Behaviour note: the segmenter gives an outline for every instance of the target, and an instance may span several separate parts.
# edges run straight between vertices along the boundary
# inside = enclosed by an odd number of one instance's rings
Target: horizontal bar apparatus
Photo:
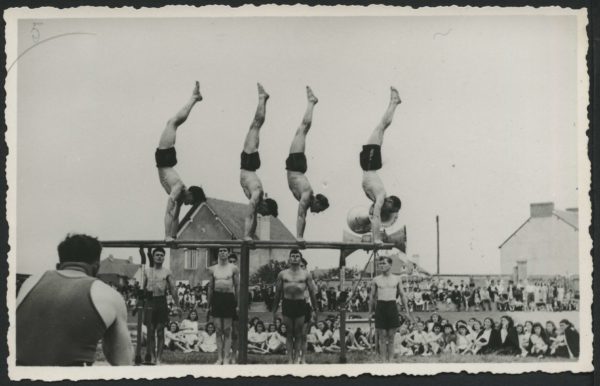
[[[161,240],[106,240],[101,242],[103,247],[116,248],[162,247],[165,248],[199,248],[240,247],[245,244],[251,248],[284,249],[290,249],[294,248],[303,249],[352,249],[375,250],[390,249],[396,246],[392,243],[384,243],[380,244],[368,243],[333,242],[329,241],[309,241],[305,243],[300,243],[293,241],[280,241],[258,240],[248,243],[241,240],[204,240],[200,241],[188,240],[180,240],[168,242]]]

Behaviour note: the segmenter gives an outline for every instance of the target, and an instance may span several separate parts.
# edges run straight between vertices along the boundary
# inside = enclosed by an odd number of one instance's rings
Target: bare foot
[[[223,360],[221,359],[219,359],[213,364],[217,365],[221,365],[223,364]]]
[[[198,80],[197,82],[196,80],[195,85],[192,95],[192,97],[196,102],[202,101],[203,98],[200,92],[200,88]]]
[[[259,98],[259,99],[263,98],[266,102],[270,96],[265,90],[263,86],[259,83],[257,83]]]
[[[392,87],[390,87],[391,93],[390,100],[390,104],[400,104],[401,102],[401,98],[400,100],[399,94],[396,88]]]
[[[314,94],[310,87],[308,85],[306,88],[307,94],[307,98],[309,103],[316,104],[318,103],[318,99]]]

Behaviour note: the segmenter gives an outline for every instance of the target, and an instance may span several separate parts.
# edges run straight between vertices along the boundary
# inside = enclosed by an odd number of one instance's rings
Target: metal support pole
[[[239,361],[238,359],[239,364],[247,364],[247,346],[248,322],[249,300],[249,266],[250,250],[248,244],[242,244],[241,248],[240,265],[240,277],[239,300]]]
[[[437,274],[438,278],[440,274],[440,248],[439,229],[439,217],[440,216],[436,215],[436,224],[437,244]]]
[[[340,363],[347,363],[346,352],[346,304],[352,294],[348,294],[348,298],[346,302],[344,302],[339,305],[340,309]],[[341,291],[344,291],[345,281],[345,267],[343,264],[340,268],[340,283]]]

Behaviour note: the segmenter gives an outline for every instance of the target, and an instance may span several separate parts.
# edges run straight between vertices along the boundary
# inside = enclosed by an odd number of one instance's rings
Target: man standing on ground
[[[311,275],[305,270],[301,269],[302,254],[296,249],[290,250],[289,261],[290,268],[284,270],[279,273],[277,280],[275,297],[273,305],[273,322],[276,318],[276,313],[283,292],[282,312],[283,322],[287,328],[287,351],[289,359],[287,363],[291,364],[304,362],[303,342],[306,340],[305,331],[306,302],[304,296],[305,291],[308,290],[315,316],[318,320],[316,309],[316,299],[314,290],[315,286]]]
[[[198,204],[207,201],[203,189],[194,185],[186,188],[174,167],[177,163],[175,145],[177,128],[186,121],[194,105],[202,99],[199,88],[199,83],[196,82],[193,93],[188,102],[175,116],[168,120],[167,124],[161,135],[158,147],[155,153],[155,159],[158,170],[159,181],[169,196],[167,204],[164,223],[165,227],[165,239],[172,242],[176,237],[178,226],[180,208],[183,204],[190,205]]]
[[[269,96],[259,82],[258,87],[259,101],[255,115],[245,139],[243,151],[241,154],[241,160],[240,183],[246,196],[249,200],[249,206],[244,225],[244,241],[252,241],[255,236],[257,224],[257,213],[263,216],[270,215],[277,217],[278,213],[277,203],[272,199],[264,197],[264,190],[261,181],[256,173],[260,167],[261,163],[258,151],[260,130],[265,121],[266,109],[266,103]]]
[[[218,358],[216,364],[229,364],[231,356],[232,326],[234,317],[237,315],[237,297],[239,282],[239,269],[234,265],[229,263],[229,248],[221,247],[218,252],[218,264],[209,268],[210,280],[208,298],[210,313],[214,319],[216,328]]]
[[[173,281],[171,271],[163,266],[166,252],[163,248],[159,247],[152,250],[152,256],[154,263],[154,267],[144,267],[143,287],[147,294],[148,298],[148,306],[146,309],[145,322],[148,332],[148,338],[145,359],[145,363],[150,363],[161,364],[164,345],[164,330],[169,321],[169,312],[166,293],[168,289],[173,299],[175,312],[180,312],[179,304],[180,304],[176,287]]]
[[[58,246],[59,263],[56,271],[47,271],[41,276],[32,276],[23,283],[17,297],[16,326],[16,363],[20,366],[89,366],[95,362],[97,344],[101,339],[104,356],[111,365],[131,365],[133,356],[132,346],[127,325],[127,309],[124,300],[120,294],[109,286],[96,278],[102,247],[96,238],[81,234],[70,234]]]
[[[400,321],[398,311],[396,304],[396,299],[399,293],[405,310],[409,319],[411,319],[408,303],[402,287],[401,279],[397,276],[391,273],[392,262],[392,258],[387,256],[381,256],[378,261],[381,274],[374,278],[371,287],[371,298],[369,304],[369,315],[375,308],[375,324],[379,345],[379,354],[382,361],[391,362],[394,356],[394,339],[397,328],[400,326]]]
[[[314,213],[318,213],[328,208],[329,204],[328,200],[324,195],[320,194],[315,195],[309,182],[305,174],[307,170],[307,160],[305,155],[306,137],[312,124],[313,110],[318,101],[308,85],[306,88],[308,104],[301,124],[297,130],[291,145],[288,158],[286,160],[287,177],[289,187],[294,196],[299,202],[296,227],[296,237],[299,242],[304,243],[304,234],[306,223],[306,215],[309,208]]]

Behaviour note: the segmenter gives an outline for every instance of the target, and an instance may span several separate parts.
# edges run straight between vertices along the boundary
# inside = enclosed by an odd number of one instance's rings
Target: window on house
[[[196,249],[186,249],[184,252],[184,269],[187,270],[193,270],[198,269],[200,257],[200,250]]]

